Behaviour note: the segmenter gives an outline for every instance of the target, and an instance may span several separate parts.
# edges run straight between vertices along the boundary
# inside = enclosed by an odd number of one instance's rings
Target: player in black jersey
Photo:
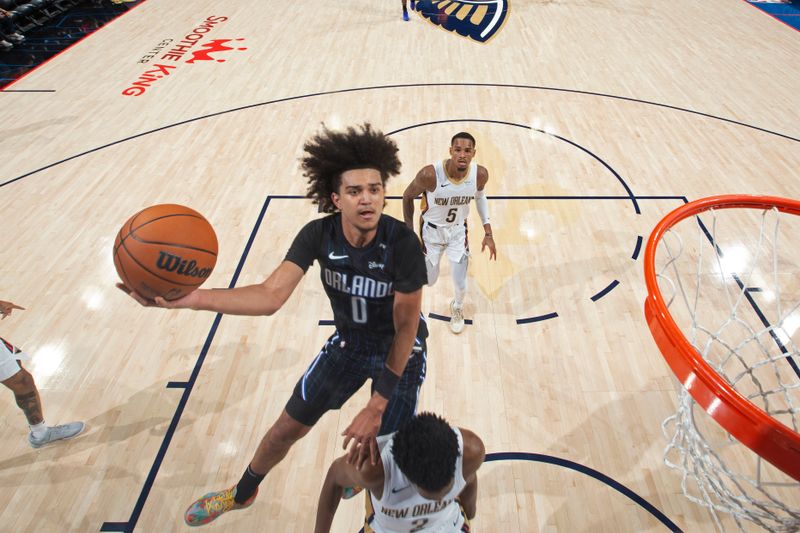
[[[414,415],[419,389],[425,375],[427,329],[421,314],[422,287],[427,279],[425,261],[417,236],[400,221],[383,214],[386,180],[400,171],[396,144],[367,124],[340,133],[325,129],[306,143],[302,166],[309,185],[307,194],[328,216],[310,222],[298,233],[283,262],[260,284],[225,290],[196,290],[179,300],[167,301],[159,297],[152,303],[134,292],[130,294],[143,305],[170,308],[187,308],[243,315],[272,315],[283,306],[315,259],[320,265],[321,279],[333,311],[336,330],[298,382],[283,412],[264,436],[238,485],[205,495],[188,508],[184,518],[188,525],[204,525],[228,510],[249,507],[256,495],[260,481],[284,457],[295,442],[304,436],[326,411],[340,408],[368,379],[372,379],[372,397],[344,432],[344,449],[352,441],[347,459],[359,467],[368,459],[375,465],[380,459],[375,436],[393,432]]]

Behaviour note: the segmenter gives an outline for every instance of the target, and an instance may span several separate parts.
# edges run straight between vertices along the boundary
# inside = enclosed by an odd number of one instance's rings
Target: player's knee
[[[268,441],[273,445],[282,448],[286,448],[290,447],[307,433],[307,427],[291,419],[285,419],[281,417],[268,432],[266,436]]]
[[[20,368],[19,372],[2,382],[16,394],[22,394],[29,393],[36,390],[35,382],[33,377],[25,368]]]
[[[429,285],[433,285],[438,279],[439,273],[438,268],[431,267],[430,263],[428,266],[427,273],[427,281]]]

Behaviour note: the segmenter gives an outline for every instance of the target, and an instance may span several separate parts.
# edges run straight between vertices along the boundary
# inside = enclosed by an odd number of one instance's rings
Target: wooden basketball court
[[[764,194],[797,198],[800,161],[800,34],[740,0],[673,1],[509,0],[505,19],[488,42],[462,37],[415,13],[404,23],[399,1],[230,2],[148,0],[1,93],[0,130],[0,297],[28,308],[0,323],[0,334],[29,353],[49,424],[85,419],[88,431],[77,439],[34,451],[26,441],[27,427],[10,391],[0,392],[0,531],[184,531],[183,511],[197,496],[235,484],[298,379],[330,333],[330,310],[314,267],[278,315],[255,318],[143,309],[117,289],[111,250],[116,231],[131,214],[154,203],[180,203],[202,212],[216,228],[221,251],[208,288],[258,283],[282,260],[295,233],[318,213],[307,199],[298,164],[302,143],[324,123],[334,128],[370,121],[398,143],[404,172],[390,184],[387,212],[402,219],[400,195],[421,166],[446,157],[451,135],[464,129],[477,137],[477,161],[489,169],[488,193],[499,260],[489,263],[474,235],[464,334],[454,336],[443,319],[453,294],[447,265],[437,285],[425,291],[423,309],[430,320],[428,373],[419,404],[482,436],[491,459],[481,468],[475,532],[714,531],[710,513],[683,497],[678,474],[664,466],[661,422],[675,411],[675,380],[649,333],[643,314],[642,246],[657,221],[685,201],[716,194]],[[254,505],[205,527],[214,531],[311,532],[319,490],[329,463],[341,453],[341,433],[367,398],[364,389],[339,412],[329,413],[267,478]],[[340,505],[334,531],[355,532],[363,525],[363,497]],[[471,227],[481,228],[473,208]]]

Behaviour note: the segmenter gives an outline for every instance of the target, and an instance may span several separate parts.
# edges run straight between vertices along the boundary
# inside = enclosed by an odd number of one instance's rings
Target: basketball
[[[158,296],[171,300],[182,297],[198,287],[209,277],[215,265],[218,251],[218,244],[214,228],[201,214],[188,207],[174,204],[162,204],[149,207],[131,216],[123,225],[116,237],[113,250],[114,264],[118,274],[125,286],[151,300]]]

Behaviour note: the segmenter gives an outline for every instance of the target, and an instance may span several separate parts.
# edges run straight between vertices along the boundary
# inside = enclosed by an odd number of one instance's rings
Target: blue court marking
[[[604,484],[620,493],[641,507],[659,521],[671,532],[682,533],[680,528],[655,506],[616,480],[598,471],[584,465],[565,459],[544,454],[521,452],[498,452],[485,454],[485,462],[517,460],[543,463],[566,468],[586,475]],[[358,533],[363,533],[363,527]]]
[[[82,152],[47,165],[0,183],[0,188],[48,169],[80,157],[141,137],[183,125],[231,113],[259,107],[293,101],[301,99],[364,91],[427,87],[457,87],[508,88],[560,92],[612,99],[653,106],[687,113],[744,127],[800,143],[800,138],[794,137],[741,122],[685,108],[649,101],[627,97],[587,91],[541,86],[508,84],[474,83],[429,83],[427,84],[399,84],[334,90],[282,98],[233,108],[188,119],[133,135]]]
[[[532,323],[546,320],[558,317],[558,312],[552,312],[552,313],[531,317],[529,318],[517,319],[516,322],[518,325]]]
[[[597,301],[607,294],[612,290],[619,284],[619,280],[613,280],[611,283],[599,292],[592,296],[590,299],[595,302]]]
[[[391,131],[385,134],[388,136],[426,126],[462,122],[477,122],[511,126],[538,132],[561,140],[583,151],[601,164],[616,177],[628,194],[627,196],[572,196],[546,197],[548,199],[620,199],[631,200],[636,214],[642,214],[636,197],[623,178],[609,165],[601,158],[586,148],[558,135],[549,133],[543,130],[522,124],[504,121],[485,119],[461,118],[432,121],[420,123]],[[620,283],[615,279],[609,286],[599,293],[591,297],[591,301],[597,301]],[[544,197],[528,196],[490,196],[489,199],[532,199]],[[538,321],[529,319],[518,319],[516,324],[524,324]],[[431,314],[432,319],[449,320],[449,318]]]
[[[586,466],[569,460],[543,454],[520,452],[501,452],[486,454],[485,462],[507,460],[520,460],[538,462],[564,467],[582,473],[599,481],[619,492],[650,513],[671,531],[678,532],[683,531],[664,514],[653,505],[630,489],[605,474]]]
[[[169,426],[142,488],[133,510],[127,522],[104,522],[99,531],[109,531],[130,533],[134,530],[175,432],[210,347],[220,323],[223,315],[218,313],[215,318],[190,376],[187,382]],[[272,197],[267,196],[239,261],[228,288],[234,288],[242,270]]]
[[[167,383],[166,387],[169,388],[186,388],[189,386],[189,382],[177,381],[171,381]]]
[[[745,291],[750,292],[762,292],[763,289],[759,287],[747,287],[745,290]]]
[[[641,214],[637,201],[631,189],[620,175],[608,164],[601,158],[586,148],[564,137],[522,124],[504,121],[487,119],[469,118],[462,118],[460,119],[451,119],[432,121],[420,123],[409,126],[386,133],[387,137],[393,135],[413,129],[432,125],[462,122],[473,122],[505,125],[538,132],[558,139],[567,143],[579,149],[597,161],[613,174],[629,195],[625,198],[632,201],[636,213]]]
[[[450,316],[440,315],[432,312],[428,314],[428,317],[437,320],[448,322],[450,321]],[[466,325],[472,325],[473,321],[470,319],[466,319],[465,317],[464,321]]]
[[[643,237],[641,236],[637,236],[637,243],[636,243],[634,251],[631,257],[633,260],[637,260],[643,243]]]

